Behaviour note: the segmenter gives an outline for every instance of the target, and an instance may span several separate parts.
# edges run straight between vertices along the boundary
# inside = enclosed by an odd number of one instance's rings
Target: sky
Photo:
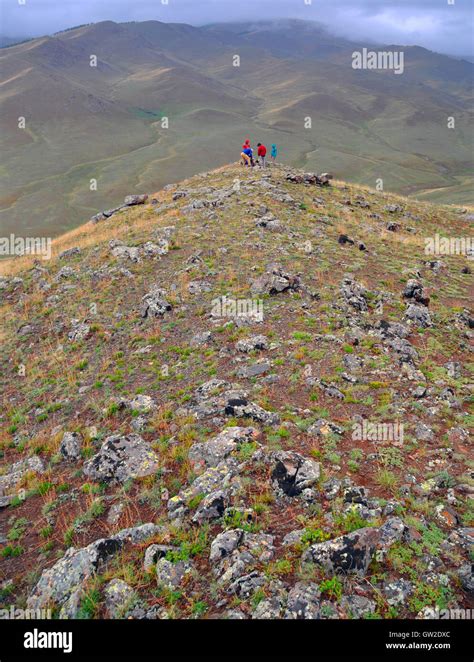
[[[290,17],[318,21],[326,25],[335,34],[357,40],[365,39],[381,43],[422,46],[439,52],[457,55],[474,55],[473,31],[474,17],[474,0],[0,0],[0,34],[12,37],[27,37],[47,34],[80,24],[111,20],[119,22],[153,20],[201,25],[214,22]]]

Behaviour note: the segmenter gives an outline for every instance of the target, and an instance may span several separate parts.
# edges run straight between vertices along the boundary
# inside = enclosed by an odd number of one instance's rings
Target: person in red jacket
[[[262,144],[258,142],[258,156],[261,164],[264,169],[266,166],[266,157],[267,151],[266,147]]]

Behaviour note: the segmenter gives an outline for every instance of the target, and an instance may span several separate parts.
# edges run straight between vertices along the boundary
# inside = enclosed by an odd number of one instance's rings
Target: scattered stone
[[[108,437],[103,444],[99,452],[84,464],[83,470],[85,475],[98,482],[114,483],[123,483],[127,480],[151,475],[159,469],[158,457],[145,441],[137,433],[124,436],[118,434]]]
[[[289,290],[296,291],[300,288],[300,280],[298,276],[293,276],[283,271],[282,267],[274,267],[272,270],[267,272],[252,283],[251,288],[252,294],[264,294],[275,295]]]
[[[143,204],[148,200],[148,196],[147,194],[143,194],[141,195],[129,195],[125,197],[124,201],[124,205],[129,206],[133,206]]]
[[[352,276],[346,275],[343,279],[341,287],[341,292],[347,304],[349,305],[359,312],[363,312],[368,309],[367,300],[367,290],[360,284],[355,281]]]
[[[175,589],[180,586],[193,569],[192,563],[189,561],[179,561],[174,563],[162,557],[156,564],[156,575],[158,586],[163,586],[169,589]]]
[[[445,368],[447,372],[449,377],[453,379],[460,379],[461,375],[461,365],[459,362],[451,361],[444,364],[444,368]]]
[[[262,375],[271,370],[271,364],[267,361],[263,361],[247,366],[240,367],[237,371],[237,376],[248,379]]]
[[[230,591],[239,595],[246,595],[257,586],[263,585],[265,580],[258,572],[248,575],[248,568],[254,568],[259,563],[268,563],[273,557],[275,552],[273,536],[262,533],[257,534],[245,532],[241,529],[232,529],[218,535],[211,544],[210,560],[219,583],[231,585]],[[241,581],[232,585],[236,580]]]
[[[141,253],[139,247],[131,247],[123,245],[115,245],[111,248],[111,252],[113,256],[119,259],[128,259],[136,263],[140,262],[141,258]]]
[[[109,510],[107,517],[107,523],[111,525],[111,526],[115,526],[119,521],[125,507],[123,503],[119,502],[112,505]]]
[[[311,620],[320,618],[320,591],[318,586],[314,583],[297,582],[293,588],[288,593],[287,607],[285,613],[284,618],[290,620]]]
[[[162,317],[164,314],[172,309],[171,304],[166,299],[166,292],[162,289],[155,286],[152,290],[143,297],[140,309],[140,314],[142,318]]]
[[[467,591],[470,596],[474,596],[474,581],[473,564],[467,563],[460,567],[457,573],[460,579],[462,587]]]
[[[234,473],[231,467],[223,462],[215,467],[209,467],[206,471],[196,478],[189,487],[182,490],[176,495],[169,499],[168,504],[168,516],[172,519],[180,519],[189,513],[189,504],[196,496],[204,497],[214,492],[225,489],[230,486]]]
[[[76,461],[81,458],[82,438],[80,434],[67,432],[64,435],[59,448],[61,454],[65,460],[70,461]]]
[[[272,473],[272,479],[274,486],[286,495],[292,497],[300,495],[305,489],[313,487],[318,481],[320,477],[320,464],[311,459],[305,458],[296,452],[286,451],[280,451],[274,454],[274,467]]]
[[[413,591],[413,587],[412,583],[402,578],[397,580],[396,580],[384,585],[383,592],[388,604],[392,606],[398,606],[405,603]]]
[[[189,459],[192,463],[195,469],[206,467],[215,467],[221,462],[227,458],[234,452],[240,450],[241,447],[256,440],[258,436],[258,432],[255,428],[249,427],[229,427],[224,430],[217,436],[206,442],[193,444],[189,452]]]
[[[150,396],[139,394],[134,397],[128,404],[129,408],[134,411],[141,413],[149,413],[157,408],[156,404],[154,400]]]
[[[336,398],[344,401],[345,397],[341,390],[333,384],[328,384],[322,380],[316,381],[316,383],[320,389],[322,391],[329,397]]]
[[[405,529],[404,525],[399,518],[390,518],[380,529],[369,527],[359,529],[351,533],[329,541],[315,544],[305,551],[302,558],[304,562],[311,562],[320,566],[327,572],[332,574],[343,573],[352,573],[362,576],[366,574],[370,563],[377,549],[385,551],[395,542],[401,539]]]
[[[104,590],[106,610],[109,618],[116,619],[124,618],[129,610],[131,609],[138,600],[137,596],[133,588],[124,581],[120,579],[115,578],[108,583]]]
[[[307,433],[314,436],[325,436],[331,433],[342,435],[344,432],[343,428],[333,422],[323,419],[319,419],[307,429]]]
[[[230,494],[228,490],[218,490],[205,496],[199,505],[197,510],[192,519],[193,522],[200,524],[221,518],[224,514],[228,506],[230,499]]]
[[[426,441],[432,441],[434,438],[434,434],[432,429],[424,423],[420,422],[416,425],[415,432],[415,436],[417,440]]]
[[[192,338],[189,344],[193,347],[200,347],[206,345],[210,343],[212,339],[212,335],[210,331],[207,331],[196,334]]]
[[[86,322],[81,323],[78,319],[72,319],[71,322],[71,330],[68,335],[68,339],[72,342],[78,342],[84,340],[89,336],[90,332],[90,327]]]
[[[236,349],[241,352],[246,353],[257,350],[264,350],[268,348],[268,340],[266,336],[262,335],[257,335],[238,341],[236,344]]]
[[[354,595],[344,595],[341,599],[341,606],[351,618],[358,619],[366,618],[376,612],[376,603],[366,597]]]
[[[407,283],[403,292],[403,297],[406,299],[413,299],[417,303],[421,305],[427,306],[429,303],[429,297],[425,297],[423,285],[418,281],[413,279],[407,281]]]
[[[6,467],[6,472],[0,476],[0,496],[6,490],[16,486],[26,473],[31,472],[39,474],[44,473],[45,469],[44,463],[39,456],[35,455],[27,459],[18,461],[11,465]]]
[[[432,326],[432,322],[431,317],[426,307],[420,305],[408,304],[405,314],[406,319],[410,320],[417,326],[423,328],[427,328]]]

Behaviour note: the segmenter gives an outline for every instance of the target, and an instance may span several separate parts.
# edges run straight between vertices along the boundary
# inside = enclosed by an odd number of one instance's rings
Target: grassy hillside
[[[76,618],[371,618],[422,617],[430,609],[468,606],[473,575],[467,552],[472,541],[472,472],[470,364],[472,277],[466,256],[429,257],[424,254],[425,238],[437,234],[468,237],[471,219],[466,210],[413,201],[339,181],[330,187],[315,186],[299,172],[280,165],[262,171],[226,166],[151,194],[146,204],[130,207],[97,224],[81,226],[54,242],[51,262],[24,258],[1,264],[0,303],[3,318],[0,428],[0,607],[23,604]],[[220,316],[217,303],[225,295],[228,301],[262,302],[262,316]],[[364,423],[403,426],[403,436],[390,439],[357,436],[355,427]]]
[[[303,22],[262,23],[254,25],[217,25],[201,28],[155,22],[116,24],[111,21],[82,27],[0,50],[3,81],[0,90],[1,113],[2,185],[0,192],[0,222],[3,232],[28,233],[35,236],[55,236],[78,225],[97,208],[111,207],[126,191],[156,188],[236,159],[244,136],[278,144],[284,162],[317,170],[322,162],[341,178],[373,187],[382,178],[386,190],[443,202],[469,203],[472,171],[471,64],[417,48],[406,49],[406,75],[352,70],[351,52],[362,45],[335,38],[317,26]],[[456,117],[456,130],[447,128],[447,117]],[[235,53],[241,57],[240,67],[231,66]],[[162,128],[161,117],[169,117],[169,128]],[[90,67],[90,55],[97,56],[97,67]],[[19,117],[25,117],[26,128],[18,128]],[[312,128],[304,128],[307,116],[312,118]],[[97,180],[97,190],[90,190],[90,180]]]

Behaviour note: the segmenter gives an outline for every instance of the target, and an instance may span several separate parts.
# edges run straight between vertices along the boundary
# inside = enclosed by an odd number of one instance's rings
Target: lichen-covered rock
[[[115,257],[119,259],[127,259],[131,261],[136,263],[140,262],[141,258],[141,253],[139,247],[131,247],[124,245],[115,245],[111,250],[111,254]]]
[[[341,606],[350,618],[358,619],[365,618],[372,614],[376,611],[376,603],[366,597],[354,595],[344,595],[341,599]]]
[[[364,528],[336,539],[313,545],[303,553],[303,562],[311,562],[322,567],[324,571],[331,574],[342,573],[354,573],[362,576],[366,573],[377,547],[378,536],[375,528]]]
[[[237,376],[242,377],[248,379],[256,377],[266,373],[271,369],[271,365],[269,361],[264,360],[250,365],[245,365],[240,367],[237,371]]]
[[[457,573],[461,582],[461,585],[472,599],[474,596],[474,577],[473,564],[467,563],[460,567]]]
[[[61,617],[74,617],[77,613],[85,582],[103,568],[106,563],[121,549],[126,542],[136,544],[157,533],[158,527],[150,523],[140,526],[122,530],[114,536],[106,539],[100,539],[81,549],[69,548],[64,556],[51,567],[44,570],[38,582],[27,600],[28,608],[33,609],[41,609],[53,604],[61,607]]]
[[[216,466],[209,467],[206,471],[196,478],[194,482],[189,487],[182,490],[176,495],[169,499],[168,504],[168,514],[171,519],[176,519],[181,518],[188,514],[189,510],[189,504],[193,498],[200,496],[206,496],[214,492],[225,490],[231,483],[234,473],[232,468],[223,462]]]
[[[403,297],[406,299],[411,299],[418,303],[422,305],[427,306],[429,302],[429,298],[425,296],[424,291],[423,285],[418,281],[414,279],[409,279],[407,283],[403,292]]]
[[[251,289],[252,294],[266,294],[273,295],[284,292],[288,290],[298,290],[300,286],[300,280],[299,276],[294,276],[287,273],[280,267],[274,267],[273,269],[267,272],[252,282]]]
[[[367,300],[367,291],[365,287],[355,281],[351,275],[345,275],[341,285],[341,292],[347,304],[359,312],[363,312],[368,309]]]
[[[192,337],[190,343],[191,347],[200,347],[209,344],[212,340],[212,333],[209,331],[205,331],[196,334]]]
[[[32,472],[41,474],[46,470],[43,462],[39,456],[35,455],[33,456],[19,461],[9,466],[4,474],[0,476],[0,495],[2,495],[4,491],[9,489],[15,486],[27,472]]]
[[[68,461],[76,461],[80,459],[81,455],[82,442],[82,438],[80,434],[74,433],[66,432],[63,437],[60,446],[60,452],[64,459]]]
[[[193,522],[200,524],[220,518],[224,515],[225,511],[229,504],[230,500],[230,493],[226,490],[218,490],[205,496],[199,505],[192,519]]]
[[[313,545],[303,553],[303,561],[315,563],[320,566],[327,572],[333,574],[341,573],[346,574],[351,573],[364,576],[377,550],[384,552],[392,545],[401,539],[405,530],[405,526],[399,518],[394,517],[389,519],[379,528],[366,527],[332,540]]]
[[[73,599],[86,580],[96,573],[122,546],[122,542],[114,538],[98,540],[82,549],[69,548],[64,556],[53,566],[43,572],[40,579],[28,600],[28,607],[32,609],[40,609],[51,603],[64,607],[68,612],[67,600]]]
[[[148,571],[152,570],[156,564],[161,558],[165,558],[168,552],[178,551],[176,547],[168,545],[153,544],[146,548],[144,559],[144,569]]]
[[[268,348],[268,340],[266,336],[262,335],[257,335],[238,341],[236,344],[236,348],[239,352],[248,353],[252,351],[260,350],[264,350]]]
[[[156,472],[159,466],[158,457],[146,442],[137,433],[124,436],[116,435],[108,437],[102,445],[100,451],[84,464],[83,473],[93,480],[106,483],[115,482],[122,483],[132,478],[138,478],[150,475]]]
[[[312,620],[320,618],[320,591],[318,585],[314,583],[297,582],[288,594],[287,607],[284,616],[285,619],[292,620]]]
[[[257,534],[246,532],[241,529],[232,529],[218,535],[211,544],[210,560],[215,574],[221,584],[227,585],[249,575],[249,570],[254,570],[259,564],[266,563],[272,559],[275,552],[273,536],[262,533]],[[239,593],[242,589],[238,583],[233,585],[232,591]],[[250,579],[260,577],[259,573],[252,575]],[[257,585],[261,585],[258,578]]]
[[[220,434],[206,442],[193,444],[189,452],[189,459],[192,463],[195,469],[206,467],[214,467],[231,455],[233,452],[237,451],[244,445],[253,442],[258,436],[258,432],[255,428],[249,427],[230,427],[223,430]]]
[[[261,601],[255,609],[252,615],[252,619],[257,620],[272,620],[281,618],[282,608],[283,610],[283,602],[280,596],[277,595]]]
[[[266,425],[277,425],[280,421],[280,416],[276,413],[267,411],[258,405],[240,398],[229,398],[225,410],[226,415],[241,418],[248,418]]]
[[[166,292],[162,289],[156,286],[143,297],[140,309],[140,314],[142,318],[162,317],[164,314],[173,308],[166,298]]]
[[[71,322],[71,330],[68,335],[68,339],[73,342],[81,341],[85,339],[89,336],[90,332],[90,326],[85,322],[81,322],[74,318]]]
[[[420,422],[416,425],[415,432],[415,436],[417,440],[428,441],[432,441],[434,438],[434,434],[432,429],[424,423]]]
[[[292,497],[300,495],[307,488],[311,488],[316,484],[320,477],[320,465],[316,461],[304,457],[297,453],[289,451],[280,451],[274,454],[274,467],[272,473],[272,480],[275,487],[288,496]]]
[[[413,584],[403,578],[384,584],[383,592],[388,604],[392,606],[396,606],[404,604],[413,591]]]
[[[156,409],[157,405],[152,397],[146,395],[138,394],[128,403],[129,407],[134,411],[141,413],[148,413]]]
[[[161,558],[156,565],[156,578],[159,586],[163,586],[169,589],[174,589],[181,585],[185,578],[192,572],[193,566],[191,562],[185,561],[172,562],[165,558]]]
[[[432,327],[432,322],[431,317],[426,307],[419,305],[413,304],[409,304],[405,312],[405,318],[412,322],[417,326],[424,328]]]
[[[263,587],[266,583],[266,579],[264,575],[256,571],[252,571],[251,573],[237,577],[229,586],[227,590],[228,594],[234,594],[243,599],[249,598],[257,589]]]
[[[133,206],[143,204],[148,200],[148,195],[146,194],[133,194],[125,197],[124,201],[124,205],[129,206]]]
[[[131,610],[138,601],[138,596],[132,587],[124,581],[116,578],[110,581],[104,589],[105,600],[105,604],[108,616],[111,618],[117,619],[124,618],[127,614],[127,612]]]

